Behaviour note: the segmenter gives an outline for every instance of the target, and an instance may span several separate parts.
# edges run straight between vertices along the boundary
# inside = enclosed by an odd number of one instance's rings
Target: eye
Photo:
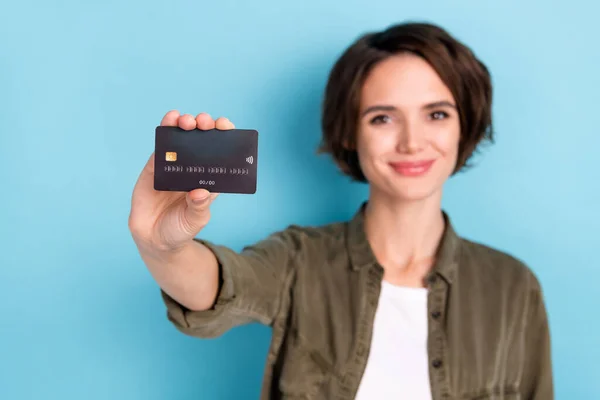
[[[433,112],[429,115],[430,119],[437,120],[441,120],[445,119],[449,117],[449,114],[443,111],[437,111]]]
[[[370,122],[371,124],[376,125],[380,124],[384,124],[390,121],[390,117],[382,114],[383,115],[378,115],[371,119]]]

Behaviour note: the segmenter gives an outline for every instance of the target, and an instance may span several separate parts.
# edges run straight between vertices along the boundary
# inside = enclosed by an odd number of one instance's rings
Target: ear
[[[350,147],[349,140],[346,138],[345,137],[342,141],[342,147],[343,149],[348,151],[351,150]]]
[[[343,149],[349,151],[355,151],[356,149],[356,148],[355,144],[351,142],[350,138],[346,137],[342,139],[341,144]]]

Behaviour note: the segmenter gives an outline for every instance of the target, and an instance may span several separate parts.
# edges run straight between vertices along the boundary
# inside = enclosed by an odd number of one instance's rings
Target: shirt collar
[[[364,214],[367,203],[365,200],[347,226],[347,243],[351,266],[352,270],[358,270],[362,268],[377,265],[377,261],[367,239],[364,227]],[[458,252],[461,239],[456,233],[453,227],[450,219],[446,212],[442,210],[443,215],[445,222],[445,227],[438,250],[435,264],[431,273],[437,273],[443,277],[449,284],[453,281],[458,263]]]

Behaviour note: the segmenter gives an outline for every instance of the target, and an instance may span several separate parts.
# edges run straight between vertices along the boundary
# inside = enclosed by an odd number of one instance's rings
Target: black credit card
[[[223,130],[184,130],[178,127],[158,126],[155,132],[155,156],[154,189],[161,191],[178,191],[187,192],[198,188],[202,188],[214,193],[229,193],[252,194],[256,193],[257,179],[257,164],[258,132],[254,130],[241,129]]]

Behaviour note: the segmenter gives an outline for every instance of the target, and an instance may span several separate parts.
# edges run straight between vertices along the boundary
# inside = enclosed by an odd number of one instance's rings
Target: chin
[[[435,179],[418,178],[416,179],[412,178],[406,179],[402,178],[398,179],[397,177],[391,179],[387,177],[388,179],[369,181],[373,192],[380,196],[386,197],[398,202],[421,202],[436,197],[440,197],[442,188]]]
[[[440,192],[440,188],[429,185],[421,185],[414,183],[413,184],[400,187],[396,187],[391,190],[391,194],[397,201],[406,202],[420,202],[425,201],[433,197],[439,196]]]
[[[418,173],[407,173],[412,171],[403,171],[404,173],[393,171],[386,165],[366,165],[363,171],[371,187],[371,192],[376,195],[384,197],[396,202],[423,202],[434,198],[441,202],[442,189],[445,181],[449,178],[450,170],[450,164],[444,166],[441,162],[437,162],[433,167],[424,172]]]

